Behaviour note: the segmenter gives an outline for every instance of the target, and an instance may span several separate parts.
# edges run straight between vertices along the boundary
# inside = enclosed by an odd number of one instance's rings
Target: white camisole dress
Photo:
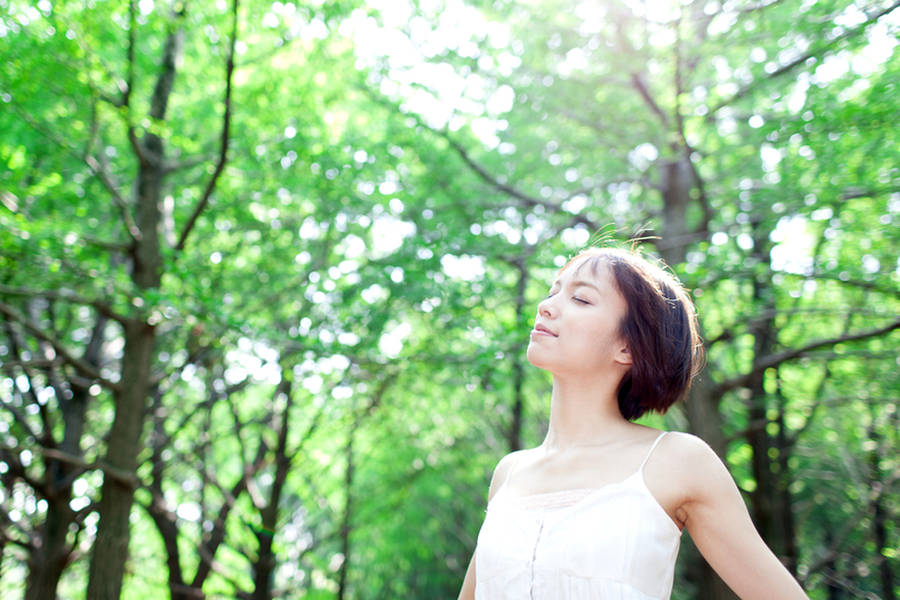
[[[517,497],[508,494],[504,484],[489,502],[485,520],[477,538],[475,600],[669,600],[681,531],[648,490],[643,478],[643,467],[665,432],[657,437],[637,471],[623,481],[595,489],[570,490]]]

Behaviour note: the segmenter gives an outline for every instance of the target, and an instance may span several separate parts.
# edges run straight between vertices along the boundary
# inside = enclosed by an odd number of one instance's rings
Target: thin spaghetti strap
[[[651,446],[646,455],[638,470],[640,472],[642,472],[644,467],[648,461],[653,451],[656,447],[659,442],[668,432],[662,431],[657,437]]]

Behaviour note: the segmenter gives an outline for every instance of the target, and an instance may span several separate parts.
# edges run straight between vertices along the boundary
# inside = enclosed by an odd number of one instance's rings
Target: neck
[[[585,446],[595,446],[603,444],[631,425],[622,415],[618,407],[617,392],[618,380],[611,384],[609,378],[600,381],[572,380],[554,376],[549,426],[548,431],[542,446],[549,450],[562,450]]]

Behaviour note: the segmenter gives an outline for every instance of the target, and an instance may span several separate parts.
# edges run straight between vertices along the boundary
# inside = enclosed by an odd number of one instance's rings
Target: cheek
[[[615,353],[620,345],[620,337],[618,333],[618,327],[607,322],[603,322],[586,327],[580,332],[576,352],[587,360],[594,361],[605,364]]]
[[[618,338],[618,324],[611,318],[599,318],[587,324],[582,330],[585,337],[593,340],[599,344],[605,344],[612,340]]]

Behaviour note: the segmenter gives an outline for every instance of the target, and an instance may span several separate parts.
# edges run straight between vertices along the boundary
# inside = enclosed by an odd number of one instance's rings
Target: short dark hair
[[[578,268],[589,267],[593,273],[604,263],[610,267],[618,289],[625,299],[627,310],[619,326],[619,334],[625,341],[633,358],[631,368],[620,383],[617,391],[619,410],[626,419],[635,420],[647,412],[665,413],[668,408],[687,394],[694,378],[703,367],[704,352],[698,331],[696,310],[685,289],[674,275],[659,261],[655,263],[644,257],[636,250],[591,247],[584,250],[571,260],[569,264],[581,258],[587,258]]]

